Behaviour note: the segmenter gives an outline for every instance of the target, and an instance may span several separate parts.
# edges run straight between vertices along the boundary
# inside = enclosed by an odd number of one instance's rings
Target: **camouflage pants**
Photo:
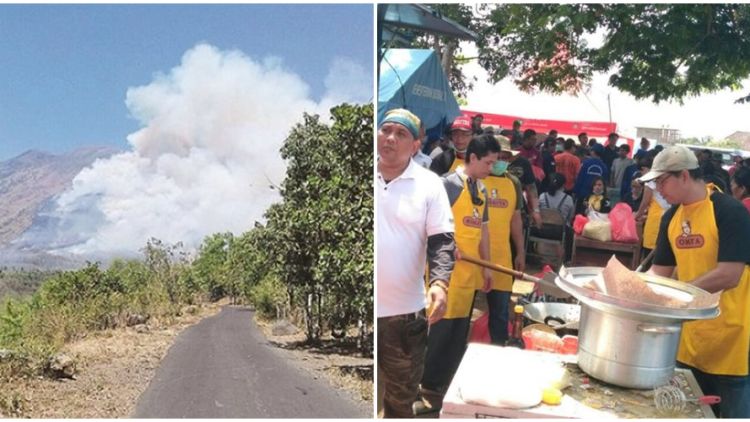
[[[377,355],[378,367],[382,373],[384,388],[383,402],[384,418],[409,418],[413,417],[412,405],[417,398],[419,383],[423,373],[427,331],[428,326],[424,311],[389,317],[378,318]]]

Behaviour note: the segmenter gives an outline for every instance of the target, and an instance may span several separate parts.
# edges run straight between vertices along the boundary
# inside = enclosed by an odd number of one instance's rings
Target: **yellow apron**
[[[456,246],[461,253],[477,257],[479,256],[479,245],[481,237],[481,231],[483,211],[484,206],[479,206],[472,203],[466,176],[461,175],[464,182],[464,188],[452,207],[455,225],[455,238]],[[477,280],[481,280],[481,270],[479,266],[465,261],[457,261],[452,272],[448,292],[448,300],[446,312],[444,318],[448,319],[463,318],[469,317],[477,284]],[[484,202],[485,198],[481,191],[477,195]]]
[[[451,166],[448,172],[452,172],[456,170],[459,166],[461,167],[465,167],[465,160],[460,158],[459,159],[456,152],[456,155]]]
[[[661,220],[665,210],[661,207],[656,199],[652,196],[651,201],[648,208],[646,221],[643,230],[643,247],[649,249],[653,249],[655,248]]]
[[[682,362],[709,374],[743,376],[748,374],[748,358],[750,350],[750,309],[746,300],[750,295],[750,266],[746,265],[737,287],[722,292],[720,299],[720,314],[716,319],[684,322],[677,358]],[[669,242],[676,258],[677,278],[682,281],[689,281],[715,268],[718,263],[718,229],[710,196],[713,186],[708,184],[706,199],[693,204],[680,206],[676,211],[668,227]]]
[[[510,178],[502,176],[500,177],[491,175],[482,181],[487,189],[489,220],[491,262],[510,268],[513,267],[511,249],[511,221],[517,205],[516,191],[513,183]],[[512,291],[513,277],[493,270],[492,290]],[[480,278],[478,288],[482,287]]]

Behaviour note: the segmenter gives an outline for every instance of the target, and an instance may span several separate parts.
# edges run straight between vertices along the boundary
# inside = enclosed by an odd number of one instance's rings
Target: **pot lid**
[[[651,317],[687,320],[712,319],[719,315],[719,295],[710,293],[685,282],[643,273],[637,274],[657,293],[684,302],[687,306],[677,308],[644,303],[632,298],[622,298],[612,296],[583,286],[592,280],[605,292],[602,274],[604,267],[577,267],[567,268],[562,266],[555,281],[558,287],[570,294],[583,303],[587,305],[605,312],[620,312],[633,313]]]

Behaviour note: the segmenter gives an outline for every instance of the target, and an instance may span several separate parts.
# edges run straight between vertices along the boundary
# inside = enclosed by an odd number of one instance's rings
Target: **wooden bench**
[[[606,266],[608,260],[614,254],[624,264],[630,267],[631,270],[635,270],[640,263],[643,225],[639,223],[637,227],[639,241],[635,243],[609,242],[604,242],[583,237],[579,235],[574,235],[573,248],[571,260],[571,265],[576,267],[581,266],[592,266],[601,267]]]

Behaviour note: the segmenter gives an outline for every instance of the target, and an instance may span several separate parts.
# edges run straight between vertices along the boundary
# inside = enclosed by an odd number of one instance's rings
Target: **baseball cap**
[[[458,130],[468,131],[471,132],[472,130],[471,122],[467,117],[463,116],[458,116],[454,121],[451,126],[451,131]]]
[[[405,109],[393,109],[386,112],[386,113],[382,122],[381,121],[381,126],[385,123],[391,122],[400,124],[408,129],[415,139],[418,139],[420,130],[421,122],[417,116]]]
[[[665,148],[660,152],[655,157],[650,171],[638,179],[640,182],[647,182],[656,178],[666,173],[687,170],[697,169],[699,165],[698,161],[694,153],[689,149],[685,147],[676,145]]]
[[[502,153],[503,152],[509,152],[514,156],[516,155],[520,152],[512,149],[510,139],[502,135],[494,135],[495,139],[497,140],[500,145]]]
[[[598,143],[592,146],[591,149],[594,152],[599,156],[600,156],[604,153],[605,149],[604,146]]]

